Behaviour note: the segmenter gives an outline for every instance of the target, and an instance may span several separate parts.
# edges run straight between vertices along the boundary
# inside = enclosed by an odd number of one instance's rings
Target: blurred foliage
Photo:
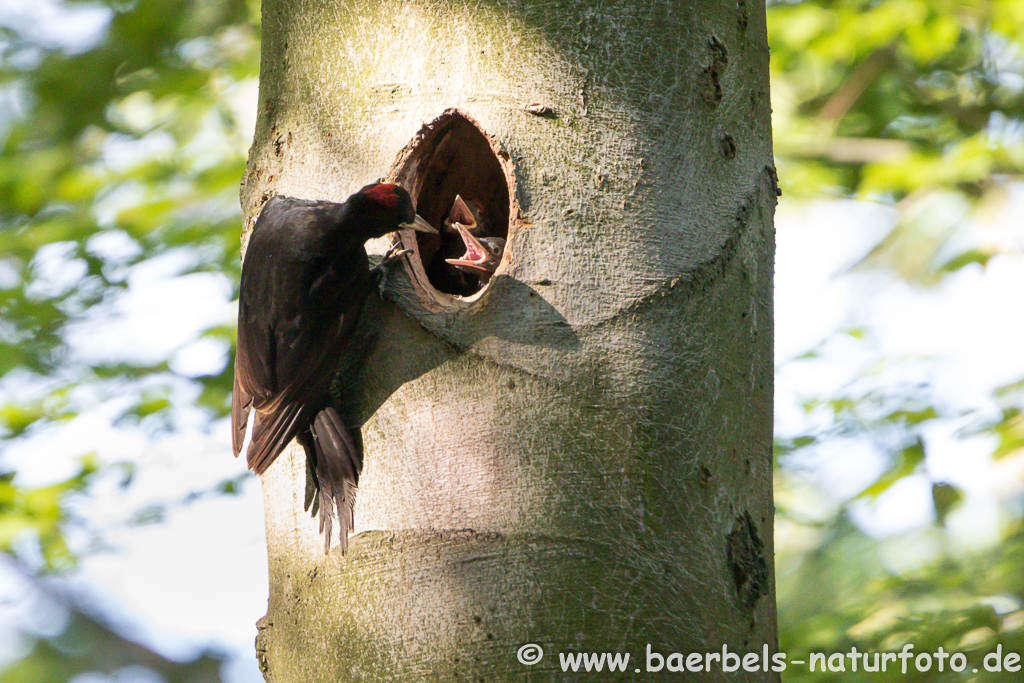
[[[774,139],[783,191],[788,198],[817,197],[824,192],[894,202],[900,211],[900,220],[866,260],[866,265],[892,268],[905,278],[921,283],[935,282],[942,274],[971,263],[985,263],[996,247],[988,243],[962,245],[959,238],[970,240],[969,219],[983,208],[1003,202],[1007,184],[1020,179],[1024,164],[1024,53],[1020,47],[1024,26],[1024,5],[1018,0],[965,1],[883,0],[821,0],[769,3],[769,42],[772,48],[772,78]]]
[[[251,108],[250,98],[239,98],[240,88],[255,81],[258,73],[258,4],[247,0],[153,0],[131,3],[111,2],[59,5],[62,21],[73,22],[78,11],[99,12],[103,29],[92,43],[74,49],[50,42],[39,32],[13,26],[0,32],[0,326],[0,434],[7,445],[74,418],[106,397],[119,397],[122,407],[113,421],[172,420],[181,401],[199,405],[212,418],[227,414],[231,382],[231,354],[226,354],[216,372],[196,377],[178,375],[163,362],[153,364],[77,348],[68,339],[74,325],[99,321],[130,288],[134,273],[168,252],[187,252],[176,275],[203,272],[225,274],[228,282],[237,283],[240,214],[237,195],[251,133],[239,119],[238,107]],[[234,332],[219,325],[200,334],[232,348]],[[60,491],[80,490],[84,473],[53,488]],[[183,383],[197,385],[199,401],[180,389]],[[44,527],[33,524],[43,539]]]
[[[0,443],[0,458],[17,445],[101,407],[110,425],[132,425],[154,432],[174,428],[184,411],[201,411],[208,423],[228,413],[234,331],[220,322],[180,345],[208,338],[225,350],[212,371],[178,371],[173,362],[148,362],[142,354],[120,353],[75,340],[75,330],[116,321],[136,281],[171,261],[169,279],[207,272],[225,280],[228,297],[238,278],[240,214],[237,191],[248,147],[259,55],[258,0],[172,0],[63,2],[47,0],[36,10],[23,3],[0,9]],[[103,463],[83,451],[78,471],[36,489],[20,483],[14,471],[0,476],[0,550],[42,574],[74,566],[76,552],[98,545],[95,539],[68,543],[74,496],[86,495],[97,474],[120,469],[122,487],[131,486],[134,463]],[[157,672],[166,680],[219,680],[219,661],[205,654],[191,663],[175,663],[126,640],[90,616],[78,612],[55,638],[35,639],[29,655],[0,674],[0,680],[66,680],[78,673],[139,665]],[[124,511],[127,524],[148,523],[163,517],[159,505]],[[221,492],[237,491],[237,479],[221,483]]]
[[[1020,671],[988,672],[981,663],[994,650],[1024,654],[1024,531],[1021,474],[1024,468],[1024,382],[1012,379],[992,393],[989,409],[957,409],[926,382],[910,385],[898,379],[907,359],[883,358],[833,394],[804,399],[805,430],[777,434],[776,525],[780,647],[791,660],[809,660],[809,653],[898,652],[909,642],[915,655],[943,650],[967,655],[967,670],[901,671],[897,663],[884,672],[854,672],[847,657],[844,672],[811,673],[807,666],[792,666],[783,676],[785,681],[1020,681]],[[996,255],[1021,255],[1014,236],[976,230],[978,225],[997,212],[1024,174],[1024,3],[1014,0],[924,2],[920,0],[820,0],[769,3],[774,138],[784,201],[845,196],[892,205],[896,210],[892,227],[852,272],[886,272],[917,288],[931,288],[964,267],[985,268]],[[991,539],[968,539],[948,525],[967,501],[962,488],[933,474],[928,447],[938,427],[945,425],[962,448],[987,443],[989,463],[1007,478],[996,506],[997,528]],[[906,531],[871,536],[860,522],[866,509],[928,489],[932,522],[907,520]],[[866,473],[867,486],[828,484],[824,463],[859,457],[862,465],[840,471]],[[816,349],[782,364],[815,363],[824,352]],[[861,329],[849,336],[866,348],[873,331]],[[903,515],[915,505],[889,506]]]
[[[144,681],[160,680],[169,683],[218,683],[222,680],[221,671],[224,654],[209,649],[190,661],[181,662],[165,657],[125,638],[109,626],[63,596],[52,593],[45,596],[43,603],[47,609],[60,612],[64,626],[59,633],[51,637],[36,640],[26,655],[0,672],[0,683],[56,683],[62,681],[70,681],[83,674],[110,674],[105,680]]]
[[[0,551],[13,553],[17,542],[28,533],[38,540],[43,559],[48,567],[63,568],[72,563],[73,558],[64,540],[61,524],[65,517],[62,503],[65,496],[70,492],[82,490],[86,484],[88,477],[97,467],[92,457],[84,457],[79,472],[72,478],[54,485],[31,489],[27,489],[14,483],[14,472],[0,475]]]

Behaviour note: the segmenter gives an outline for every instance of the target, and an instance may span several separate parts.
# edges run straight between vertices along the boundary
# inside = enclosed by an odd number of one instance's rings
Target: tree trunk
[[[387,277],[385,300],[370,299],[362,324],[372,349],[341,376],[337,391],[345,419],[362,426],[365,458],[348,556],[323,554],[315,523],[302,509],[306,464],[294,443],[264,477],[271,587],[256,646],[267,681],[559,680],[566,652],[629,653],[632,659],[615,680],[649,680],[648,666],[670,670],[684,661],[670,653],[774,653],[776,643],[772,546],[772,215],[776,199],[769,116],[768,57],[763,2],[702,3],[620,0],[458,2],[454,0],[264,0],[260,110],[242,196],[249,228],[264,200],[275,193],[338,200],[386,173],[412,191],[420,213],[438,226],[455,193],[478,198],[508,244],[502,265],[486,287],[473,296],[452,297],[423,264],[437,245],[407,240],[417,253]],[[735,680],[778,680],[759,660],[756,670],[733,673]],[[720,662],[692,680],[720,680]]]

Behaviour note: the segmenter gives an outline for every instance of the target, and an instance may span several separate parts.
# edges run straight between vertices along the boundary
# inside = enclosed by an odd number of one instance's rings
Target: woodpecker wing
[[[416,214],[409,193],[393,184],[372,184],[351,196],[344,204],[276,196],[265,205],[255,225],[243,265],[239,299],[239,319],[232,416],[232,440],[236,456],[244,449],[247,426],[251,416],[251,441],[245,452],[248,466],[261,475],[294,437],[303,445],[316,495],[307,501],[319,515],[327,553],[335,523],[343,553],[353,524],[354,499],[362,460],[358,442],[330,403],[330,387],[342,358],[359,351],[351,346],[356,321],[366,297],[376,289],[364,246],[366,240],[400,228],[437,232]]]
[[[248,247],[242,275],[233,405],[233,442],[238,456],[242,445],[250,410],[256,410],[246,462],[258,474],[262,474],[292,438],[312,424],[318,411],[325,405],[338,361],[338,351],[351,333],[358,311],[372,286],[362,244],[339,250],[339,245],[325,244],[332,226],[337,223],[340,204],[274,197],[260,215]]]

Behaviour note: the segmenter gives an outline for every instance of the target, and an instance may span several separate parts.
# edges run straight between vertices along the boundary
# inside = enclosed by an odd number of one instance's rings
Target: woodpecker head
[[[407,191],[395,184],[368,184],[349,199],[351,208],[350,216],[358,222],[359,229],[368,238],[380,237],[390,232],[402,229],[413,229],[421,232],[436,233],[435,229],[416,213],[410,196]]]

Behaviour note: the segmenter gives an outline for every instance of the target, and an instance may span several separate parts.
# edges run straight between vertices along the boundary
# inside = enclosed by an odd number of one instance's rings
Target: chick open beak
[[[400,227],[404,229],[412,229],[420,232],[436,234],[438,231],[419,215],[415,215],[414,220],[408,223],[401,223]]]
[[[444,222],[445,226],[452,231],[455,223],[459,223],[472,233],[477,230],[477,222],[472,212],[469,207],[460,195],[456,195],[454,202],[448,217]]]
[[[467,253],[458,259],[445,259],[446,262],[462,270],[484,275],[484,282],[497,267],[501,257],[491,246],[480,241],[474,236],[461,223],[452,223],[452,227],[456,228],[462,237]],[[500,240],[501,244],[504,245],[504,240]]]

